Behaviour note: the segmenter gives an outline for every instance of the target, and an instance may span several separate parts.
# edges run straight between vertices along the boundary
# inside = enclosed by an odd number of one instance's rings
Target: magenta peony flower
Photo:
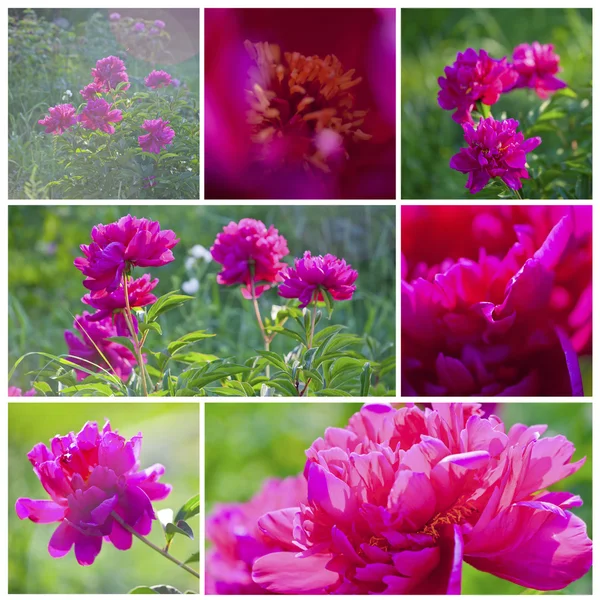
[[[77,124],[78,120],[75,107],[70,104],[60,104],[48,109],[49,114],[37,122],[46,128],[45,133],[56,135],[61,135],[70,127]]]
[[[154,26],[159,29],[164,29],[165,27],[165,22],[161,20],[158,19],[154,21]]]
[[[285,549],[256,559],[253,568],[253,581],[272,593],[290,594],[461,594],[462,560],[478,569],[533,589],[558,591],[584,575],[592,565],[592,545],[584,522],[569,510],[582,504],[581,498],[566,492],[550,492],[547,488],[577,471],[585,461],[570,462],[576,448],[562,436],[540,438],[546,427],[515,424],[508,432],[498,416],[482,417],[476,407],[442,403],[424,411],[416,407],[398,409],[369,404],[351,418],[346,429],[330,428],[306,452],[307,497],[294,508],[268,512],[257,521],[261,532]]]
[[[168,127],[169,121],[164,121],[161,119],[154,120],[145,120],[142,128],[149,133],[138,137],[138,142],[143,151],[159,154],[162,148],[167,146],[172,143],[175,133],[173,129]]]
[[[37,392],[33,388],[29,390],[24,393],[20,388],[13,386],[8,386],[8,397],[28,397],[35,396]]]
[[[566,83],[557,78],[555,74],[560,71],[559,64],[560,57],[554,53],[552,44],[541,44],[536,41],[532,45],[522,44],[516,47],[513,54],[513,69],[519,74],[514,88],[533,88],[541,99],[545,100],[556,90],[567,87]]]
[[[80,115],[80,122],[82,126],[87,129],[94,130],[98,129],[106,133],[111,134],[115,133],[115,127],[110,123],[116,123],[121,121],[123,117],[121,111],[117,109],[112,109],[112,105],[102,98],[96,98],[88,101]]]
[[[160,70],[153,70],[145,79],[145,86],[154,89],[158,89],[162,87],[167,87],[172,84],[172,80],[171,75],[164,71]]]
[[[563,257],[578,244],[573,214],[569,212],[559,220],[541,243],[536,240],[533,227],[515,226],[515,241],[505,253],[488,254],[483,246],[475,259],[463,258],[442,260],[439,264],[416,263],[402,255],[402,395],[579,396],[584,393],[577,356],[569,339],[556,316],[555,303],[562,295],[555,285]]]
[[[88,101],[90,100],[97,99],[98,95],[102,93],[102,86],[99,84],[93,82],[85,86],[80,92],[79,92],[84,99]]]
[[[506,58],[495,60],[489,57],[485,50],[480,50],[478,54],[470,47],[463,53],[459,52],[453,65],[445,68],[445,76],[437,79],[441,89],[438,93],[438,102],[441,108],[448,110],[456,109],[452,117],[458,123],[473,123],[471,113],[477,101],[489,106],[497,102],[501,93],[505,92],[512,88],[518,77],[517,73],[513,71]]]
[[[36,474],[51,499],[41,500],[20,497],[14,506],[20,520],[27,518],[35,523],[60,523],[49,541],[48,550],[52,558],[60,558],[68,554],[73,546],[77,562],[81,565],[91,565],[101,550],[103,539],[119,550],[128,550],[132,544],[132,534],[118,523],[113,515],[117,515],[128,525],[141,535],[149,535],[155,515],[151,502],[164,499],[171,493],[171,486],[159,481],[166,469],[159,463],[139,471],[139,460],[142,438],[141,432],[129,441],[112,431],[108,420],[100,432],[96,422],[87,422],[80,432],[53,437],[49,448],[42,443],[36,445],[27,455]]]
[[[121,16],[119,13],[115,12],[109,15],[109,20],[114,21],[120,20]]]
[[[172,230],[160,230],[160,223],[127,215],[116,222],[107,225],[99,224],[92,229],[91,235],[93,244],[79,246],[86,256],[75,259],[74,264],[86,277],[83,285],[95,295],[104,291],[113,293],[119,286],[124,272],[135,266],[146,267],[157,267],[165,265],[175,260],[171,249],[180,241]]]
[[[110,316],[99,320],[94,319],[94,315],[84,311],[81,315],[75,316],[74,327],[80,332],[80,337],[69,330],[64,331],[64,337],[69,350],[69,360],[91,371],[107,371],[116,375],[123,381],[128,381],[137,360],[128,348],[109,340],[109,338],[120,335]],[[77,380],[80,381],[89,376],[87,372],[76,370]]]
[[[97,61],[96,67],[91,70],[91,74],[94,79],[94,83],[100,86],[100,92],[108,92],[117,87],[120,83],[129,81],[124,62],[120,58],[113,56],[109,56]],[[129,89],[130,85],[128,82],[122,89],[125,90]]]
[[[522,133],[516,133],[519,122],[513,119],[508,119],[504,121],[497,121],[490,117],[486,119],[481,118],[477,128],[468,123],[463,124],[464,137],[469,147],[462,149],[450,159],[450,167],[463,173],[469,173],[468,181],[465,187],[473,194],[483,189],[490,179],[500,177],[508,187],[516,190],[521,189],[522,185],[521,179],[528,179],[529,175],[526,166],[526,153],[536,148],[542,141],[540,137],[533,137],[525,140]]]
[[[259,518],[269,511],[297,507],[306,497],[307,491],[305,477],[301,475],[280,480],[270,478],[264,482],[260,490],[249,502],[217,505],[206,519],[206,535],[214,547],[206,553],[206,594],[261,594],[265,591],[252,581],[252,565],[256,559],[270,553],[290,549],[287,545],[283,546],[262,532],[258,524]]]
[[[130,331],[127,325],[124,313],[127,305],[122,281],[118,288],[111,292],[103,290],[94,294],[83,295],[82,302],[96,309],[96,313],[89,318],[90,321],[101,321],[108,317],[112,317],[119,336],[130,336]],[[155,295],[151,293],[158,283],[158,279],[151,280],[149,274],[144,274],[141,278],[128,280],[128,299],[130,308],[140,308],[154,303],[157,299]],[[137,320],[132,314],[134,327],[137,332]]]
[[[251,298],[252,283],[256,284],[262,281],[262,285],[255,285],[255,292],[257,298],[274,283],[281,281],[280,271],[286,266],[280,260],[289,253],[286,240],[272,224],[268,230],[262,221],[245,218],[238,223],[231,222],[223,228],[223,232],[218,234],[210,251],[212,258],[223,266],[222,270],[217,276],[217,282],[222,285],[243,285],[242,293],[247,300]]]
[[[296,258],[294,267],[287,267],[281,274],[284,282],[279,286],[279,295],[285,298],[298,298],[300,302],[300,308],[304,308],[313,301],[323,301],[322,290],[326,290],[332,295],[333,299],[339,301],[351,299],[356,289],[354,284],[359,274],[344,260],[329,254],[321,256],[312,257],[310,252],[306,251],[302,259]]]
[[[145,24],[142,22],[138,22],[133,26],[133,30],[137,32],[141,32],[145,31]]]

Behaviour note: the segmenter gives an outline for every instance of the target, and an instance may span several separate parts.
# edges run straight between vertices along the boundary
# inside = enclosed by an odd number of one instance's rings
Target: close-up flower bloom
[[[95,294],[102,291],[112,292],[117,289],[121,282],[123,272],[133,267],[157,267],[166,265],[174,260],[172,249],[180,241],[172,230],[161,230],[159,222],[127,215],[108,225],[99,224],[91,230],[92,244],[79,246],[85,256],[75,259],[74,264],[86,277],[83,285]]]
[[[288,267],[281,272],[283,281],[278,290],[279,295],[285,298],[297,298],[300,302],[300,308],[304,308],[309,304],[316,301],[323,301],[323,290],[329,292],[335,301],[341,301],[351,299],[356,289],[355,282],[359,274],[344,259],[340,259],[330,254],[323,256],[312,256],[310,251],[306,251],[302,258],[296,258],[293,267]]]
[[[531,44],[521,44],[515,48],[513,55],[513,62],[512,66],[519,76],[513,88],[531,88],[535,90],[539,97],[543,100],[547,99],[554,91],[568,87],[566,83],[555,76],[560,70],[559,63],[560,57],[555,53],[553,44],[541,44],[536,41]]]
[[[213,545],[206,555],[206,594],[264,594],[263,588],[252,581],[252,564],[261,556],[287,549],[265,534],[259,529],[259,518],[269,511],[292,508],[296,507],[306,499],[307,490],[304,475],[282,479],[266,479],[258,493],[248,502],[240,503],[217,504],[206,519],[206,536]]]
[[[588,573],[592,563],[592,546],[584,521],[571,511],[582,505],[582,498],[566,491],[554,492],[547,489],[580,470],[586,458],[571,462],[576,448],[562,434],[543,438],[546,425],[515,424],[508,430],[498,416],[483,417],[477,405],[439,404],[423,410],[414,406],[398,409],[382,405],[367,405],[350,418],[347,428],[329,428],[306,452],[307,495],[296,507],[271,511],[258,518],[258,530],[283,550],[260,556],[253,564],[252,580],[267,592],[289,594],[461,594],[463,562],[498,577],[539,591],[560,590]]]
[[[60,104],[48,109],[49,114],[37,122],[46,128],[44,133],[56,135],[61,135],[72,126],[77,124],[78,120],[75,107],[70,104]]]
[[[122,81],[127,83],[122,89],[125,90],[129,89],[130,85],[124,62],[119,58],[115,56],[108,56],[97,61],[95,68],[92,67],[91,74],[94,79],[94,83],[98,85],[103,93],[108,92],[116,88]]]
[[[452,207],[424,209],[424,219],[419,223],[419,207],[402,209],[403,231],[411,232],[410,222],[416,223],[415,230],[403,237],[402,260],[402,395],[475,395],[576,396],[584,394],[577,352],[591,346],[591,235],[588,219],[592,214],[583,207],[500,207],[494,208],[474,207],[456,218],[456,248],[443,232],[455,212]],[[423,233],[417,249],[414,236]]]
[[[80,92],[83,99],[89,101],[98,98],[98,95],[102,93],[102,88],[103,86],[97,83],[92,82],[92,83],[86,85]]]
[[[117,375],[123,381],[128,381],[136,362],[134,355],[127,347],[111,341],[110,338],[120,335],[111,317],[106,317],[100,320],[94,319],[94,315],[86,311],[75,317],[74,326],[80,336],[67,329],[63,334],[68,347],[69,357],[72,362],[79,365],[89,371],[95,371],[99,370]],[[89,373],[76,369],[78,382],[88,377]]]
[[[119,518],[140,535],[148,535],[156,516],[151,502],[167,498],[171,491],[171,486],[159,481],[166,468],[158,463],[140,471],[141,432],[128,440],[112,430],[108,420],[100,431],[97,422],[87,422],[79,433],[53,437],[49,447],[42,443],[37,444],[27,455],[37,476],[50,499],[39,500],[19,497],[14,508],[20,520],[28,519],[35,523],[59,523],[48,544],[48,551],[53,558],[63,558],[73,547],[77,563],[85,566],[93,564],[101,550],[103,540],[112,543],[117,550],[128,550],[132,545],[132,533],[119,523]]]
[[[88,100],[79,117],[81,126],[90,130],[99,130],[109,134],[115,133],[115,129],[112,123],[116,123],[122,121],[123,117],[121,111],[117,109],[112,109],[112,105],[102,98]]]
[[[158,89],[162,87],[167,87],[172,84],[172,80],[171,75],[166,72],[162,70],[154,70],[144,79],[145,86],[154,89]]]
[[[492,59],[484,49],[480,50],[478,54],[474,49],[469,48],[463,53],[458,51],[456,61],[450,66],[444,68],[445,76],[438,79],[440,90],[438,94],[438,102],[441,108],[447,110],[455,110],[451,118],[458,123],[474,123],[471,114],[478,100],[489,107],[496,103],[502,93],[511,89],[517,80],[518,74],[513,70],[505,57],[500,60]]]
[[[463,148],[450,159],[450,167],[461,172],[469,175],[466,187],[473,194],[483,189],[490,179],[498,177],[511,189],[518,190],[522,188],[521,179],[529,179],[526,154],[536,148],[542,141],[540,137],[533,137],[525,140],[523,134],[516,131],[520,123],[512,118],[502,121],[497,121],[492,117],[480,120],[476,128],[468,122],[463,124],[464,137],[469,147]]]
[[[156,119],[152,120],[145,120],[141,128],[145,130],[149,133],[138,137],[138,142],[141,148],[146,152],[159,154],[162,148],[171,144],[175,136],[175,131],[170,127],[168,127],[169,122],[162,119]]]
[[[281,270],[286,266],[281,261],[289,252],[286,240],[272,224],[268,229],[262,221],[248,218],[244,218],[237,223],[231,222],[223,228],[222,232],[218,234],[213,245],[210,249],[210,253],[213,259],[222,266],[222,270],[217,276],[217,282],[222,285],[242,285],[241,291],[245,298],[251,299],[253,286],[257,298],[274,283],[281,281]]]

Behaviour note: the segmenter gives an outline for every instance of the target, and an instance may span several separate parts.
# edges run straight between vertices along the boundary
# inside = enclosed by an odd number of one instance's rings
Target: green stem
[[[251,296],[255,314],[259,327],[264,342],[265,350],[269,352],[271,339],[267,334],[261,316],[257,298],[256,293],[254,277],[252,272],[251,283]],[[265,369],[265,373],[268,378],[270,378],[270,368],[268,364],[267,364]]]
[[[314,293],[312,313],[311,320],[311,325],[310,336],[308,342],[308,346],[307,344],[308,349],[312,348],[313,339],[314,335],[316,320],[316,316],[318,297],[318,291]]]
[[[177,559],[151,542],[145,537],[141,535],[126,523],[119,515],[112,511],[112,517],[126,530],[149,547],[178,566],[199,579],[200,578],[199,574],[188,566]]]
[[[146,375],[141,348],[133,323],[133,319],[130,306],[128,294],[128,274],[124,272],[123,277],[124,292],[126,307],[126,320],[132,339],[140,372],[144,396],[148,396],[148,392],[146,379]]]

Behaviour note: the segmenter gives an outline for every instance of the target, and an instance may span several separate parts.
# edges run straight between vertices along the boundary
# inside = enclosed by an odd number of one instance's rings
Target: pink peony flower
[[[438,102],[441,108],[447,110],[456,110],[452,116],[453,120],[459,123],[474,123],[471,114],[478,100],[489,107],[498,101],[500,94],[511,89],[519,76],[508,63],[506,58],[495,60],[489,57],[485,50],[480,50],[478,54],[470,47],[463,53],[459,52],[453,65],[445,68],[445,76],[437,79],[441,89],[438,93]]]
[[[49,114],[37,122],[46,128],[45,133],[56,135],[61,135],[70,127],[77,124],[78,120],[75,107],[70,104],[60,104],[48,109]]]
[[[504,121],[497,121],[490,117],[486,119],[481,119],[477,128],[468,123],[463,124],[464,137],[469,147],[462,149],[450,159],[450,167],[469,175],[466,187],[473,194],[482,190],[491,178],[500,177],[508,187],[516,190],[521,189],[522,185],[521,179],[528,179],[529,175],[526,166],[526,154],[536,148],[542,141],[540,137],[533,137],[525,140],[522,133],[516,133],[519,122],[513,119],[508,119]]]
[[[576,472],[586,460],[570,463],[576,448],[562,436],[540,438],[546,427],[516,424],[507,432],[499,417],[483,418],[474,406],[442,404],[423,410],[416,407],[398,409],[370,404],[352,417],[346,429],[330,428],[306,452],[307,497],[294,508],[268,512],[257,521],[260,531],[285,550],[258,557],[253,566],[253,581],[268,591],[283,594],[461,594],[462,560],[478,569],[530,588],[541,590],[560,590],[584,575],[592,565],[592,544],[586,533],[586,524],[569,510],[582,504],[581,498],[566,492],[550,492],[548,487]]]
[[[102,98],[96,98],[88,101],[81,113],[80,120],[82,127],[92,130],[99,130],[112,135],[115,131],[115,127],[110,123],[116,123],[121,121],[123,117],[121,111],[117,109],[112,109],[112,105]]]
[[[53,437],[49,448],[42,443],[36,445],[27,455],[36,474],[51,499],[39,500],[19,497],[14,508],[21,521],[27,518],[35,523],[60,523],[50,539],[48,550],[52,558],[60,558],[68,554],[73,546],[77,562],[81,565],[91,565],[101,550],[103,540],[111,543],[119,550],[128,550],[132,544],[132,534],[113,518],[115,514],[142,536],[149,534],[155,515],[151,502],[167,498],[172,487],[159,481],[165,470],[163,465],[157,464],[139,471],[139,460],[142,438],[141,432],[129,441],[112,431],[108,420],[100,432],[96,422],[87,422],[80,432]]]
[[[102,93],[102,85],[92,82],[84,87],[80,92],[81,96],[87,101],[97,99],[99,94]]]
[[[566,83],[554,76],[560,71],[559,62],[560,57],[554,53],[552,44],[541,44],[536,41],[532,45],[522,44],[516,47],[513,54],[513,69],[519,74],[514,88],[533,88],[541,99],[545,100],[556,90],[567,87]]]
[[[175,133],[173,129],[168,127],[169,121],[164,121],[161,119],[154,120],[145,120],[142,128],[149,133],[138,137],[138,142],[143,151],[159,154],[162,148],[167,146],[172,143]]]
[[[172,80],[171,75],[164,71],[160,70],[153,70],[145,79],[145,86],[154,89],[158,89],[162,87],[167,87],[172,84]]]
[[[63,333],[69,352],[69,358],[72,362],[85,368],[89,371],[99,371],[108,372],[116,375],[123,381],[128,381],[137,360],[128,348],[109,340],[109,338],[120,335],[110,316],[99,320],[94,319],[94,315],[84,311],[81,315],[75,316],[74,327],[80,332],[80,337],[68,329]],[[76,370],[77,380],[80,381],[89,376],[87,372]]]
[[[326,290],[332,295],[333,299],[339,301],[351,299],[356,289],[354,284],[359,274],[344,260],[329,254],[321,256],[312,257],[310,252],[306,251],[302,259],[296,258],[294,267],[287,267],[281,274],[284,282],[279,286],[279,295],[285,298],[298,298],[300,302],[300,308],[304,308],[313,301],[323,301],[322,290]]]
[[[264,482],[259,492],[249,502],[216,505],[206,521],[206,535],[213,545],[206,555],[206,594],[261,594],[265,591],[252,581],[252,565],[256,559],[267,554],[288,549],[275,541],[261,531],[258,525],[259,518],[269,511],[297,507],[307,496],[305,476],[301,475],[280,480],[270,478]]]
[[[242,293],[247,300],[251,298],[252,283],[256,284],[262,281],[263,285],[255,285],[255,292],[257,298],[274,283],[281,281],[280,271],[286,266],[280,260],[289,253],[285,237],[281,236],[276,228],[272,225],[267,229],[263,222],[254,219],[244,218],[239,223],[231,222],[223,228],[223,232],[218,234],[210,251],[212,258],[222,265],[222,270],[217,276],[217,282],[222,285],[243,285]]]
[[[157,19],[157,20],[154,21],[154,26],[158,29],[164,29],[165,27],[165,22]]]
[[[120,20],[121,16],[119,13],[114,12],[109,15],[109,20],[114,21]]]
[[[96,67],[91,70],[91,74],[94,79],[94,83],[100,86],[100,92],[108,92],[117,87],[120,83],[129,81],[124,62],[120,58],[113,56],[109,56],[97,61]],[[123,91],[129,89],[130,85],[128,82],[122,89]]]
[[[133,26],[133,30],[137,32],[141,32],[145,31],[145,24],[142,22],[138,22]]]
[[[17,387],[13,386],[8,386],[8,397],[28,397],[35,396],[37,392],[33,388],[23,393],[21,389]]]
[[[96,313],[90,317],[90,321],[101,321],[108,317],[112,317],[119,336],[130,336],[130,331],[128,327],[124,313],[127,306],[124,289],[122,281],[118,288],[110,293],[104,290],[94,294],[83,295],[82,302],[96,309]],[[155,295],[151,293],[158,283],[158,279],[151,280],[149,274],[144,274],[141,278],[128,280],[128,299],[130,308],[140,308],[154,303],[157,299]],[[137,331],[137,320],[133,314],[133,326]]]
[[[578,396],[583,394],[581,375],[576,354],[567,334],[556,317],[555,283],[564,256],[568,258],[570,249],[578,246],[574,215],[569,211],[557,221],[545,238],[538,242],[533,227],[515,226],[515,239],[508,251],[490,255],[482,246],[476,258],[443,259],[439,264],[416,263],[402,256],[402,395],[469,395],[542,396],[547,395]],[[480,219],[479,224],[493,231],[494,224]]]
[[[86,257],[75,258],[74,264],[86,277],[83,285],[95,295],[104,291],[113,293],[119,286],[124,272],[135,266],[146,267],[157,267],[165,265],[175,260],[171,249],[180,241],[172,230],[160,230],[160,223],[127,215],[116,222],[107,225],[99,224],[92,229],[91,235],[93,244],[79,246]]]

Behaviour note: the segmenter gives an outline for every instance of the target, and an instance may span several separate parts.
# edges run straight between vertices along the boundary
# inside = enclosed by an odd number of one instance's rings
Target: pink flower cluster
[[[575,448],[564,436],[542,437],[547,426],[516,424],[509,429],[494,415],[485,418],[478,405],[441,404],[422,410],[414,406],[398,409],[383,405],[367,405],[352,417],[346,429],[330,428],[306,450],[306,494],[294,502],[294,494],[282,493],[272,481],[248,504],[216,507],[207,524],[213,549],[206,558],[208,592],[232,593],[325,594],[461,594],[462,562],[501,578],[538,590],[560,590],[587,573],[592,565],[592,543],[587,534],[585,523],[571,511],[583,504],[580,497],[565,491],[555,492],[547,489],[579,470],[586,458],[571,463]],[[258,501],[266,500],[261,516]]]
[[[322,290],[329,292],[335,301],[350,300],[356,288],[354,284],[359,274],[344,261],[330,254],[314,257],[307,250],[302,258],[296,258],[294,267],[287,266],[280,260],[289,253],[287,242],[274,226],[267,228],[261,221],[245,218],[238,223],[230,222],[218,235],[210,251],[213,259],[224,266],[217,277],[218,284],[227,285],[243,284],[242,293],[245,298],[259,297],[266,290],[279,283],[279,295],[286,298],[299,298],[301,309],[312,302],[323,300]]]
[[[121,525],[120,520],[141,535],[149,535],[155,515],[151,502],[167,498],[172,487],[159,481],[165,470],[164,465],[156,464],[140,471],[139,460],[142,438],[141,432],[128,441],[112,429],[108,420],[101,431],[96,422],[87,422],[80,432],[54,437],[48,447],[42,443],[36,445],[27,455],[35,473],[50,498],[42,500],[19,498],[16,502],[15,509],[19,519],[28,519],[35,523],[60,523],[49,541],[48,550],[53,558],[66,556],[74,547],[75,558],[80,565],[92,565],[101,550],[103,541],[111,543],[119,550],[128,550],[132,544],[132,532]]]
[[[575,396],[584,394],[578,357],[591,351],[592,317],[592,208],[583,206],[455,207],[402,207],[402,302],[401,325],[402,357],[402,395],[462,396],[466,395]]]

